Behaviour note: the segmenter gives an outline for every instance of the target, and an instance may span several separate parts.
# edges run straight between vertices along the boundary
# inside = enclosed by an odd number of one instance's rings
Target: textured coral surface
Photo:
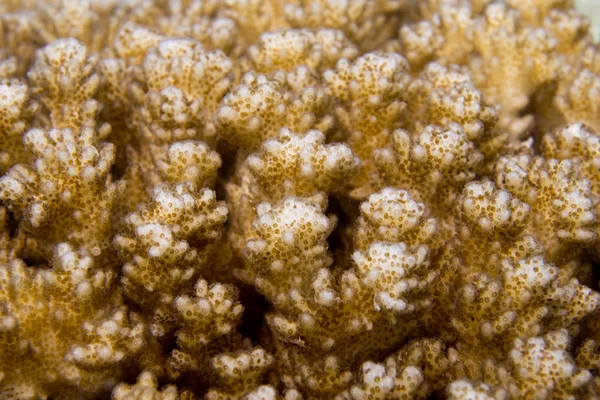
[[[600,47],[594,43],[588,19],[569,0],[4,0],[0,2],[0,399],[231,400],[341,400],[446,398],[459,400],[600,399]]]

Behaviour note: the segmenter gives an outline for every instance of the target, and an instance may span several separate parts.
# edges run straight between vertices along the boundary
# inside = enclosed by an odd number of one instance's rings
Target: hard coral
[[[0,399],[285,399],[567,399],[600,397],[600,295],[598,281],[600,218],[600,121],[599,117],[600,53],[589,32],[589,23],[568,0],[289,0],[31,0],[1,2],[0,13]]]

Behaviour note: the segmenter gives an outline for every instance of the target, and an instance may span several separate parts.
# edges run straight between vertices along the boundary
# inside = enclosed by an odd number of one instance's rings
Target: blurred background
[[[597,42],[600,38],[600,0],[576,0],[575,3],[578,10],[582,13],[588,16],[592,21],[592,31]]]

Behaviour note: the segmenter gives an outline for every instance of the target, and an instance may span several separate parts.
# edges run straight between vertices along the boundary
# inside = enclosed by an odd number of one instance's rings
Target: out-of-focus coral
[[[137,316],[129,314],[114,283],[115,275],[112,271],[94,263],[93,259],[86,252],[73,249],[70,245],[63,243],[56,246],[48,269],[28,267],[22,260],[15,258],[0,268],[1,340],[2,387],[0,393],[5,398],[31,399],[51,396],[70,397],[76,395],[89,396],[118,382],[118,372],[122,373],[124,359],[139,352],[144,345],[143,334],[144,326]]]
[[[141,65],[140,82],[131,85],[131,93],[134,100],[133,122],[137,129],[134,135],[136,146],[132,146],[130,157],[135,159],[140,167],[149,187],[164,181],[175,183],[190,181],[201,186],[212,185],[221,162],[219,155],[206,146],[206,142],[214,144],[215,128],[211,117],[221,99],[231,84],[230,74],[231,62],[221,51],[208,52],[197,42],[184,39],[173,39],[160,42],[155,50],[148,52]]]
[[[528,136],[533,129],[536,116],[527,111],[535,101],[538,93],[548,91],[544,98],[551,96],[550,87],[566,79],[565,74],[570,67],[564,62],[577,64],[579,57],[571,58],[573,54],[578,54],[591,44],[586,19],[570,10],[571,2],[551,1],[531,6],[519,1],[498,1],[451,0],[447,1],[426,1],[420,12],[421,16],[415,22],[402,26],[400,30],[400,47],[418,68],[431,60],[447,64],[458,64],[467,66],[478,88],[499,111],[500,123],[510,135],[519,137]],[[510,85],[504,84],[508,80],[512,81]]]
[[[50,121],[45,123],[56,129],[68,129],[77,130],[85,126],[93,126],[97,111],[100,105],[93,97],[99,85],[99,75],[93,71],[98,58],[94,55],[88,55],[87,48],[75,39],[69,38],[55,41],[37,52],[34,64],[28,73],[28,77],[32,84],[32,92],[37,96],[48,111]]]
[[[249,73],[243,76],[240,84],[231,90],[225,97],[218,110],[215,118],[220,137],[235,145],[248,150],[255,150],[266,140],[275,137],[283,127],[301,133],[305,133],[310,129],[318,129],[324,132],[330,128],[333,119],[326,111],[327,98],[324,89],[317,86],[316,76],[306,67],[302,66],[289,73],[281,73],[271,77]]]
[[[582,51],[583,55],[573,65],[569,65],[568,71],[564,73],[553,91],[549,90],[544,96],[540,96],[538,108],[540,109],[540,126],[545,130],[550,130],[558,128],[567,123],[583,123],[598,131],[600,127],[600,122],[597,117],[598,113],[597,102],[600,85],[600,55],[595,47],[591,46]]]
[[[174,385],[170,385],[162,390],[158,390],[158,383],[155,375],[148,371],[144,371],[138,378],[135,385],[129,385],[121,383],[114,388],[112,396],[115,400],[133,400],[137,399],[150,400],[174,400],[178,399],[178,390]]]
[[[470,61],[470,68],[474,81],[486,95],[488,100],[501,106],[501,122],[513,135],[520,135],[532,128],[526,125],[532,116],[523,117],[519,115],[528,104],[531,97],[539,87],[556,78],[560,63],[554,52],[557,40],[546,31],[523,25],[519,18],[520,14],[500,3],[496,4],[492,3],[483,11],[483,17],[474,22],[473,45],[479,56]],[[508,78],[512,81],[512,85],[503,85]]]
[[[267,73],[277,71],[291,71],[295,66],[303,65],[315,70],[322,70],[332,67],[339,58],[352,58],[356,56],[357,51],[353,44],[339,31],[335,30],[321,29],[315,31],[307,30],[283,30],[271,33],[264,33],[260,38],[257,45],[248,48],[248,68],[261,73]]]
[[[344,58],[337,63],[335,70],[329,70],[323,75],[331,96],[339,100],[343,106],[336,108],[337,118],[347,137],[345,139],[359,157],[363,160],[369,160],[374,149],[386,146],[392,129],[398,126],[405,105],[401,99],[400,94],[405,90],[409,80],[408,65],[405,59],[397,54],[371,54],[363,56],[352,63]],[[371,175],[373,167],[370,162],[364,162],[359,175],[355,184],[358,195],[370,189],[364,188],[372,179]]]
[[[392,36],[392,32],[396,28],[399,18],[398,11],[402,10],[406,2],[402,0],[371,0],[349,1],[309,0],[301,0],[297,4],[291,3],[284,6],[283,11],[288,21],[294,26],[313,28],[324,27],[341,30],[353,41],[365,50],[373,50],[385,40]]]
[[[587,17],[576,12],[571,0],[107,0],[5,0],[0,6],[0,399],[210,399],[214,400],[519,399],[592,399],[600,397],[600,297],[598,279],[600,220],[600,57]]]

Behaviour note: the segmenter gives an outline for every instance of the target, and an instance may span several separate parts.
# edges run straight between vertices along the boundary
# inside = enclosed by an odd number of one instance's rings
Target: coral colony
[[[588,19],[575,11],[570,0],[2,0],[0,14],[0,399],[226,400],[507,399],[600,399],[600,272],[600,48],[592,41]]]

